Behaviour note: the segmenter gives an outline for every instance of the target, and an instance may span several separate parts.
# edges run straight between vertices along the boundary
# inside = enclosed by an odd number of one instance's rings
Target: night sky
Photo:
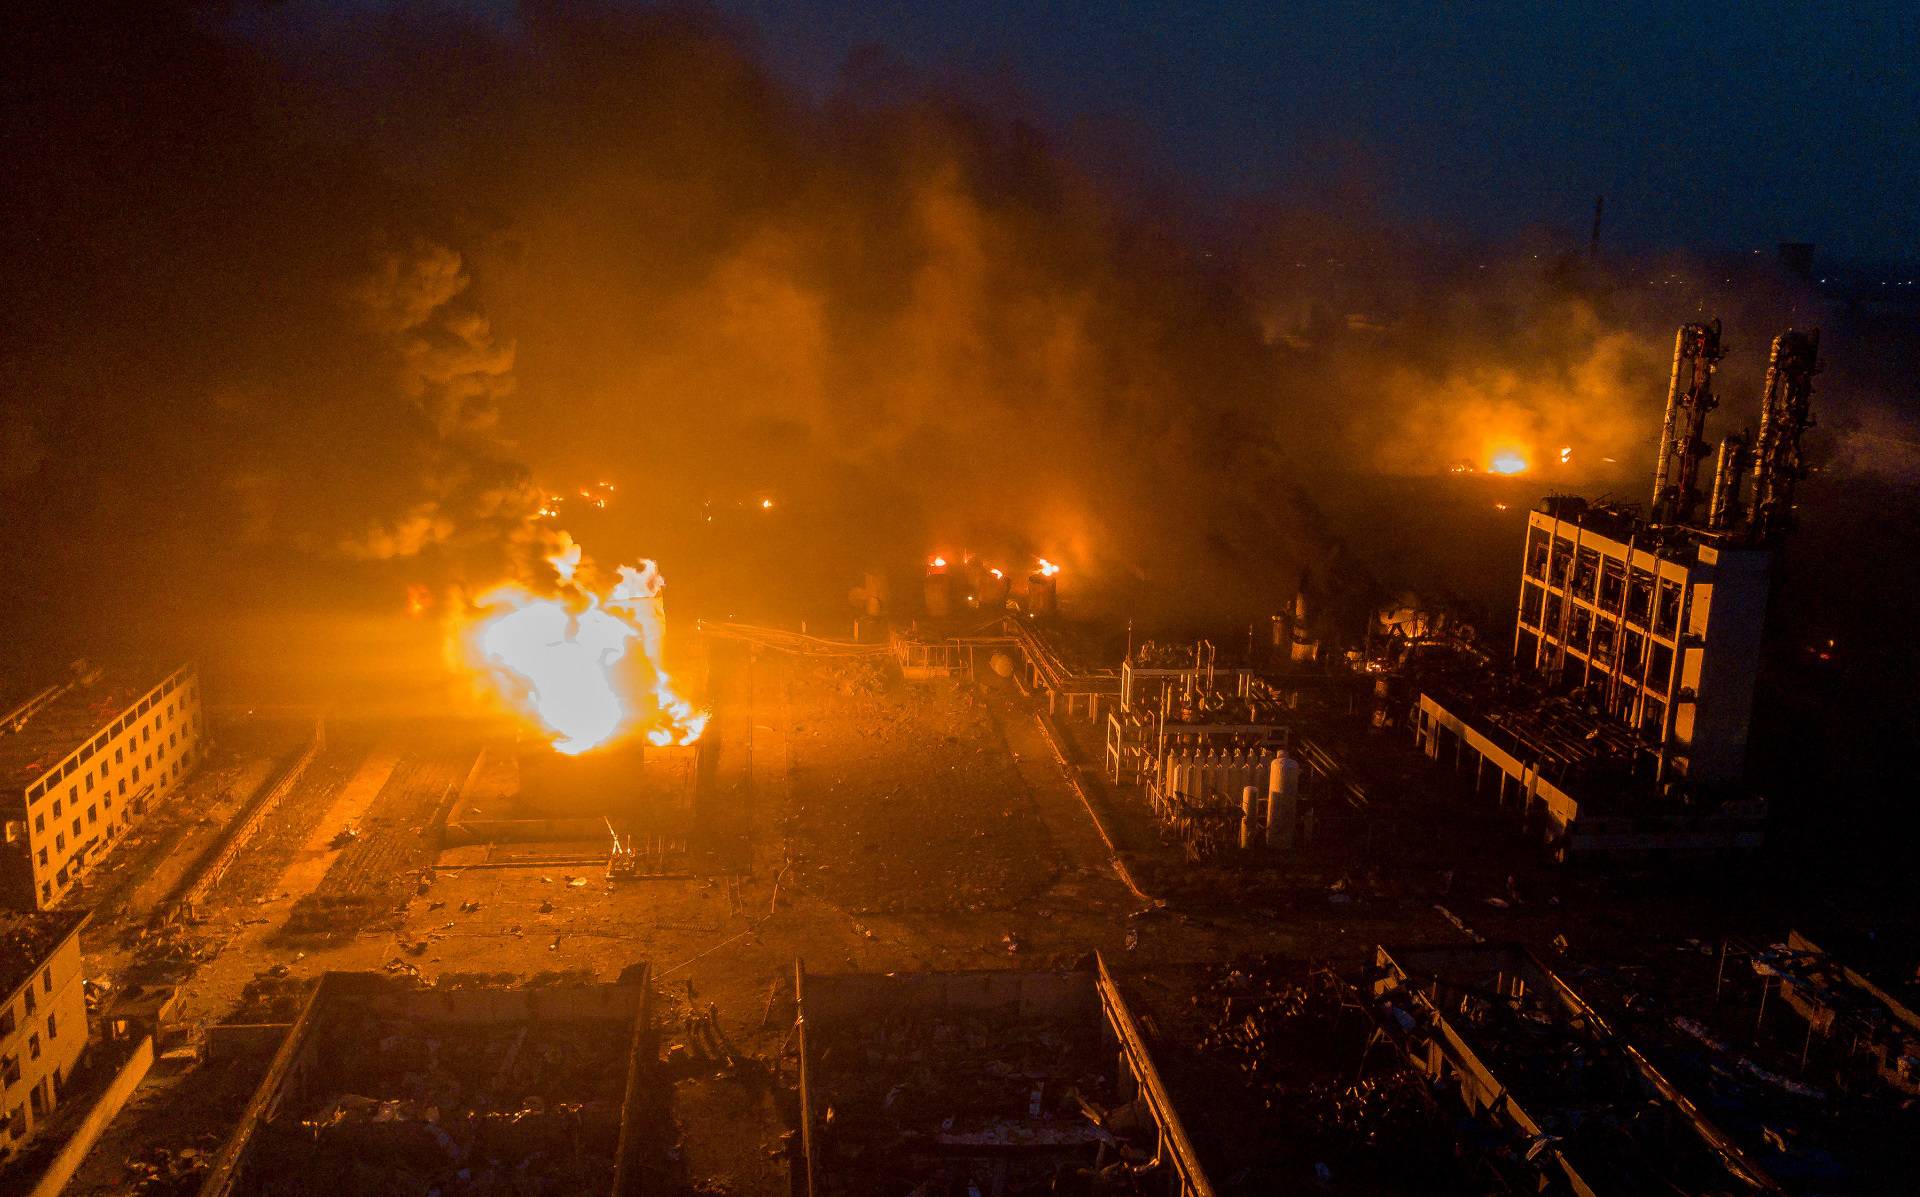
[[[1870,2],[1828,8],[1767,0],[1708,8],[1666,4],[1125,4],[792,4],[726,0],[714,6],[740,26],[773,69],[818,96],[854,73],[947,78],[974,92],[996,87],[1124,184],[1184,193],[1198,206],[1258,195],[1360,194],[1400,218],[1501,239],[1533,226],[1584,235],[1595,194],[1607,195],[1607,241],[1634,247],[1740,248],[1789,240],[1815,241],[1829,260],[1908,258],[1920,233],[1920,4]],[[383,4],[293,4],[271,19],[286,28],[344,13],[361,20]],[[472,2],[442,6],[510,27],[513,4]]]

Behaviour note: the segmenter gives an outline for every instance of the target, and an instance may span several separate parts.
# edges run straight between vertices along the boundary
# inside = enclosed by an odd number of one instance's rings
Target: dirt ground
[[[1623,940],[1655,918],[1674,921],[1670,890],[1621,897],[1619,885],[1567,873],[1511,874],[1492,863],[1499,845],[1453,871],[1385,867],[1373,841],[1353,836],[1290,858],[1189,865],[1161,838],[1138,796],[1109,789],[1098,774],[1098,728],[1071,724],[1059,755],[1034,704],[1010,682],[906,684],[879,671],[763,653],[749,660],[716,654],[714,732],[722,750],[708,782],[723,850],[694,860],[687,874],[611,884],[598,868],[446,856],[425,893],[416,888],[426,821],[480,751],[481,737],[444,726],[344,725],[220,887],[206,921],[186,932],[195,949],[177,968],[189,1023],[286,1015],[303,987],[328,970],[380,970],[433,981],[461,974],[573,974],[611,981],[636,960],[653,966],[685,1191],[784,1195],[792,1114],[792,984],[796,960],[813,972],[1073,966],[1098,949],[1119,970],[1141,970],[1262,953],[1312,960],[1361,960],[1377,942],[1458,942],[1475,933],[1545,946],[1563,930]],[[132,1153],[205,1149],[211,1129],[162,1116],[169,1103],[188,1103],[215,1122],[236,1116],[246,1068],[227,1063],[158,1071],[87,1164],[81,1193],[113,1192]],[[367,915],[324,935],[290,934],[288,925],[326,893],[371,895]],[[733,1050],[764,1065],[733,1070],[704,1051],[688,1020],[711,1009]],[[1111,828],[1144,898],[1118,874],[1088,806]],[[238,790],[248,776],[238,758],[194,783]],[[129,948],[95,938],[89,967],[115,969]],[[1726,902],[1702,895],[1695,921],[1721,916]],[[108,926],[130,928],[141,913],[129,898]],[[349,820],[363,837],[341,850],[330,839]],[[261,1001],[256,982],[265,978],[279,996]]]
[[[795,881],[841,908],[856,914],[926,914],[1010,909],[1032,900],[1058,875],[1064,863],[982,697],[970,687],[944,683],[912,688],[876,666],[861,665],[826,671],[798,671],[788,680],[791,705],[789,810],[793,823]]]

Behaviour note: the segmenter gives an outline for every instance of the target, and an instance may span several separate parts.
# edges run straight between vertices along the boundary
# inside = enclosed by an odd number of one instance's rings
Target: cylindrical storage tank
[[[1026,607],[1030,615],[1043,618],[1053,616],[1057,610],[1057,568],[1043,562],[1041,567],[1033,572],[1028,578]]]
[[[997,568],[986,568],[977,580],[978,603],[981,608],[997,610],[1004,607],[1010,591],[1010,583],[1003,571]]]
[[[1280,754],[1269,768],[1268,791],[1267,842],[1270,847],[1289,848],[1293,846],[1299,788],[1299,764],[1290,755]]]
[[[1191,799],[1195,797],[1199,781],[1198,766],[1189,759],[1184,759],[1176,766],[1175,773],[1174,793],[1184,798]]]
[[[930,561],[923,584],[923,602],[928,618],[942,619],[950,616],[952,608],[952,580],[944,557],[935,557]]]
[[[1255,820],[1259,801],[1259,787],[1247,785],[1241,788],[1241,814],[1239,844],[1242,849],[1252,848],[1256,838]]]
[[[889,592],[888,583],[884,572],[877,569],[869,569],[864,572],[863,582],[860,591],[862,610],[868,617],[876,617],[885,613]]]

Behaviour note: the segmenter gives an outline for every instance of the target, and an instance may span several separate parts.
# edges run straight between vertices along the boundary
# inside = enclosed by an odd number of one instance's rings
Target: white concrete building
[[[1546,499],[1530,514],[1513,651],[1519,667],[1544,677],[1554,689],[1583,688],[1605,711],[1650,742],[1663,759],[1662,773],[1709,783],[1736,783],[1742,774],[1768,596],[1771,549],[1712,534],[1649,528],[1575,499]]]
[[[171,793],[199,761],[205,727],[197,672],[188,664],[166,671],[111,673],[80,665],[71,679],[39,692],[0,719],[0,905],[45,910],[55,905],[94,861],[103,856],[152,804]]]
[[[83,985],[80,933],[88,917],[83,913],[0,913],[0,1162],[19,1152],[58,1105],[62,1090],[87,1047],[89,1031]]]

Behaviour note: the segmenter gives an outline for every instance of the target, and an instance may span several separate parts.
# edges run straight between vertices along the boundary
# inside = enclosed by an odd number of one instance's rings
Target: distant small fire
[[[636,733],[657,746],[692,744],[703,733],[708,718],[675,692],[660,655],[664,626],[663,579],[652,560],[617,568],[618,582],[603,596],[581,578],[581,547],[571,542],[547,559],[560,579],[559,592],[545,597],[518,586],[503,586],[484,595],[477,604],[482,613],[467,635],[469,651],[505,699],[550,732],[555,750],[572,756]]]

